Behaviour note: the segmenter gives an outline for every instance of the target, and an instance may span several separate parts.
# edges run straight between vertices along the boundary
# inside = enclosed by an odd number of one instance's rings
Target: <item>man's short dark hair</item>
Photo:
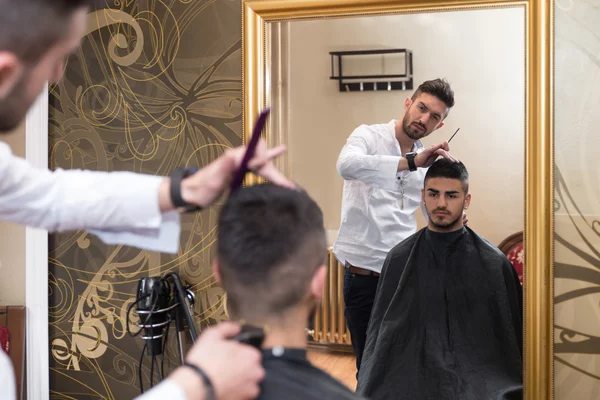
[[[35,63],[57,42],[66,35],[71,24],[70,19],[75,11],[81,7],[89,6],[94,7],[101,7],[105,5],[107,0],[0,0],[0,51],[7,51],[13,53],[22,61],[26,63]]]
[[[461,181],[465,194],[467,194],[469,189],[469,175],[465,165],[461,162],[455,162],[444,158],[440,158],[433,163],[429,168],[426,174],[424,181],[427,182],[428,179],[433,178],[441,178],[456,179]]]
[[[217,250],[222,283],[228,294],[228,307],[233,317],[259,320],[282,315],[287,310],[299,304],[306,294],[313,276],[318,267],[324,264],[326,255],[326,239],[322,211],[316,203],[306,192],[288,189],[271,184],[262,184],[239,189],[230,197],[221,210],[218,225],[218,239]]]
[[[454,97],[454,93],[449,83],[446,79],[439,79],[430,80],[423,82],[417,89],[414,93],[412,97],[413,102],[421,93],[426,93],[436,97],[440,100],[445,103],[448,108],[452,108],[455,104]]]

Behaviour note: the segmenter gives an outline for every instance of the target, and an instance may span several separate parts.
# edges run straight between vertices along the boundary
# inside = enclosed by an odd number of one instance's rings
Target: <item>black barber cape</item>
[[[304,349],[296,349],[277,347],[263,350],[263,366],[266,372],[265,378],[261,383],[259,400],[322,400],[326,399],[355,400],[364,399],[353,392],[341,383],[326,373],[313,366],[308,360]]]
[[[499,249],[467,227],[451,233],[438,233],[424,228],[392,249],[388,255],[381,274],[367,334],[367,341],[359,374],[357,392],[371,399],[452,400],[522,399],[522,290],[515,268]]]

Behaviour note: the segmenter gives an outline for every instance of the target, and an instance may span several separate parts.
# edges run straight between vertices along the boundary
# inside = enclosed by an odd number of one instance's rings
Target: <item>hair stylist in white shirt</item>
[[[346,267],[344,281],[345,314],[356,358],[356,365],[359,370],[366,339],[366,333],[381,268],[390,249],[417,231],[415,211],[421,204],[421,190],[427,168],[440,156],[455,160],[449,153],[448,143],[444,142],[425,149],[420,140],[444,125],[444,121],[454,104],[454,94],[448,82],[442,78],[423,82],[410,98],[405,99],[403,114],[399,120],[393,120],[386,124],[362,125],[355,129],[349,137],[338,158],[337,169],[344,181],[342,203],[341,225],[333,249],[336,258]],[[466,215],[462,216],[466,224]]]
[[[107,243],[127,244],[162,252],[176,252],[179,244],[179,207],[206,207],[216,200],[225,190],[245,151],[243,147],[229,150],[208,166],[186,177],[182,173],[169,178],[123,172],[54,171],[33,168],[24,159],[15,157],[6,143],[0,142],[0,219],[54,231],[85,229],[96,234]],[[47,82],[55,82],[60,79],[66,57],[77,47],[86,30],[89,7],[95,4],[103,6],[106,0],[0,0],[0,133],[10,131],[19,125]],[[236,325],[226,324],[210,329],[204,333],[188,354],[188,362],[199,367],[199,372],[187,366],[177,370],[162,384],[144,395],[144,399],[209,399],[211,381],[217,398],[236,399],[249,399],[257,396],[264,371],[260,363],[260,353],[253,348],[226,339],[239,330]],[[283,147],[268,150],[263,140],[248,167],[276,184],[292,187],[292,183],[277,171],[270,161],[285,151]],[[0,350],[0,390],[2,399],[14,400],[14,378],[8,357]],[[199,379],[204,372],[208,380]]]

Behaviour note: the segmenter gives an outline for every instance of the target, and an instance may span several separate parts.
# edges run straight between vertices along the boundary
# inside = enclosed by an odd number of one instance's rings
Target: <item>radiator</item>
[[[347,328],[344,312],[343,287],[344,275],[344,267],[337,260],[332,252],[331,246],[328,250],[326,264],[329,268],[323,290],[323,296],[321,304],[316,313],[314,320],[314,329],[308,331],[314,341],[323,344],[351,344],[350,334]]]

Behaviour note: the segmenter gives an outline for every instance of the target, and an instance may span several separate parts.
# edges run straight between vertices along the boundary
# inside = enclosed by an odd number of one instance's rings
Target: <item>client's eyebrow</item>
[[[431,188],[430,187],[427,191],[435,194],[439,194],[440,192],[439,190]],[[445,194],[459,194],[459,191],[455,190],[450,190],[452,191],[446,191]]]

